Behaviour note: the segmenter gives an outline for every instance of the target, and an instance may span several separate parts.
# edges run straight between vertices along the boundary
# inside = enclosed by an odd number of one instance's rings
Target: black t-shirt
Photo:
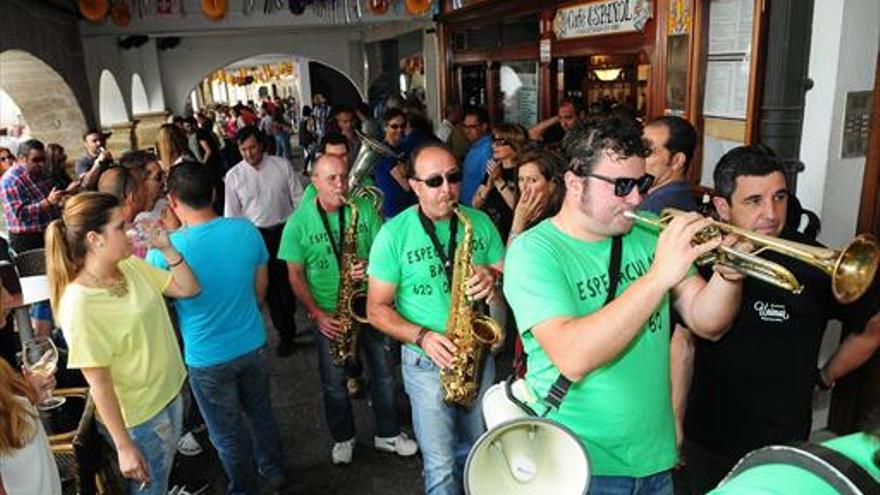
[[[505,201],[503,196],[490,180],[488,174],[484,177],[483,184],[488,184],[490,189],[482,206],[481,209],[487,213],[498,230],[502,239],[507,239],[512,225],[513,215],[513,211]],[[516,168],[505,168],[501,167],[501,175],[506,185],[505,189],[515,190],[517,177],[516,176]]]
[[[768,252],[763,257],[787,267],[805,287],[802,293],[797,295],[750,277],[745,279],[740,310],[730,330],[717,343],[695,337],[694,369],[685,420],[685,435],[690,441],[735,459],[761,446],[807,439],[810,431],[815,374],[822,337],[829,319],[836,319],[860,331],[876,310],[873,298],[867,297],[851,305],[842,305],[835,300],[830,289],[830,278],[819,270],[797,260]],[[781,237],[802,243],[817,244],[796,232],[784,232]]]

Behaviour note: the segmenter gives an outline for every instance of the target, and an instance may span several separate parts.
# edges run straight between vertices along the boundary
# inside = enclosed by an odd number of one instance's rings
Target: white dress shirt
[[[261,163],[256,168],[243,160],[228,171],[225,177],[225,201],[224,214],[228,217],[243,217],[248,219],[258,228],[272,227],[284,223],[298,205],[304,192],[303,180],[297,175],[292,166],[286,159],[264,153]]]

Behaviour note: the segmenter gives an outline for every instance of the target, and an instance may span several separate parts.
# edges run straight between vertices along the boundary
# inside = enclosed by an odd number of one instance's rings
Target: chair
[[[24,277],[42,275],[46,275],[46,267],[45,250],[41,248],[26,251],[14,256],[13,260],[20,277]]]

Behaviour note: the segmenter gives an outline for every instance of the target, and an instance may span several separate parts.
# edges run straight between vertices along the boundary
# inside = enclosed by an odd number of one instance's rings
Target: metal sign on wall
[[[605,0],[559,9],[556,14],[553,25],[557,39],[564,39],[633,32],[642,32],[647,22],[652,16],[652,0]]]

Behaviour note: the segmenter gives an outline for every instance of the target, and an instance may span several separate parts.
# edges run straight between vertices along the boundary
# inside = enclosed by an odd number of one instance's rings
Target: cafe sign
[[[559,9],[554,20],[554,29],[557,39],[564,39],[633,32],[642,32],[647,22],[652,16],[652,7],[651,0],[605,0]]]

